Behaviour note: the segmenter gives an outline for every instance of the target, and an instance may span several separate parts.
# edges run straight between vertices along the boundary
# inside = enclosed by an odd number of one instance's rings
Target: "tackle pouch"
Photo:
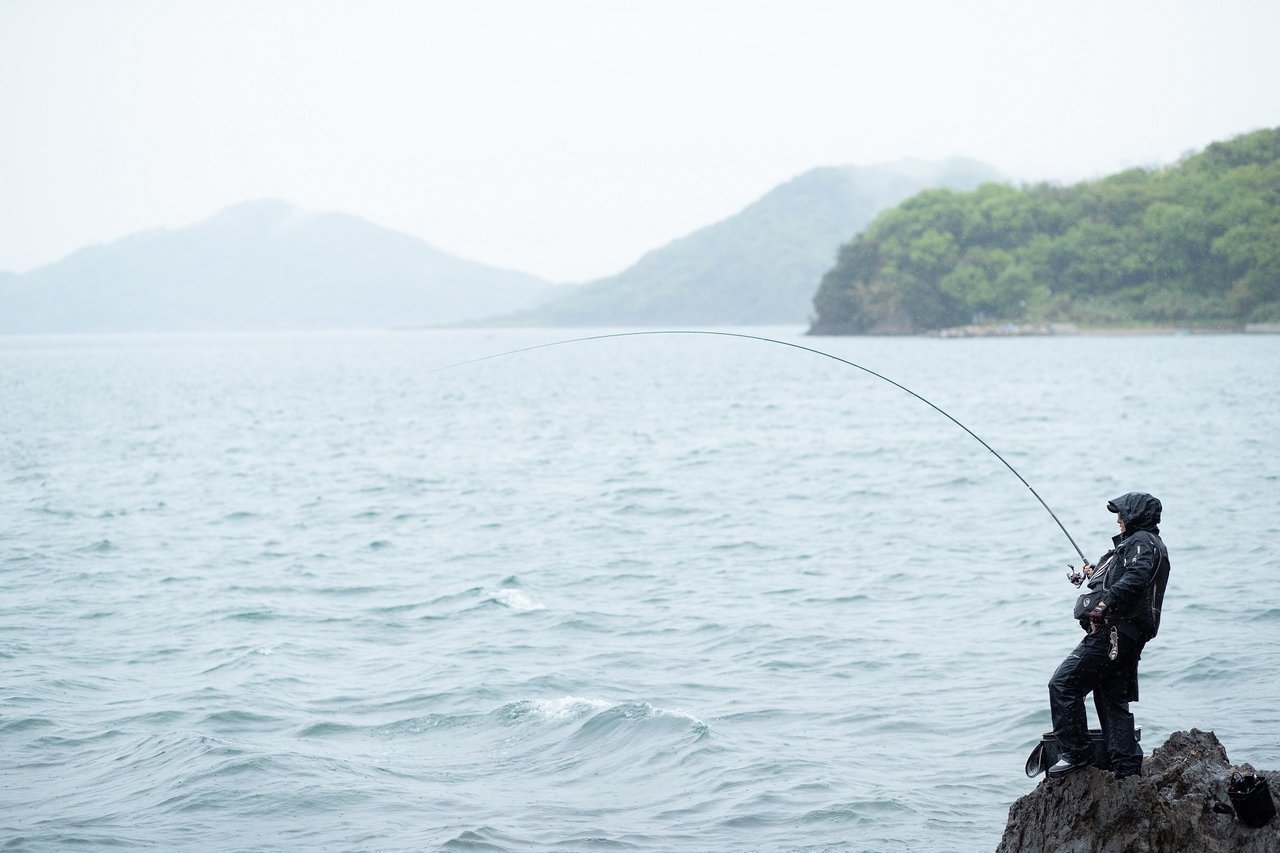
[[[1237,817],[1243,823],[1251,827],[1264,827],[1276,813],[1276,807],[1270,791],[1268,779],[1263,775],[1232,773],[1228,786],[1228,795]]]
[[[1103,599],[1104,595],[1108,588],[1108,578],[1114,557],[1114,551],[1110,551],[1100,560],[1100,564],[1094,571],[1093,576],[1090,580],[1090,590],[1077,597],[1073,610],[1073,616],[1077,621],[1086,620],[1088,615]]]
[[[1101,588],[1079,595],[1076,600],[1073,611],[1073,615],[1076,620],[1087,619],[1088,615],[1097,605],[1103,599],[1105,590]]]

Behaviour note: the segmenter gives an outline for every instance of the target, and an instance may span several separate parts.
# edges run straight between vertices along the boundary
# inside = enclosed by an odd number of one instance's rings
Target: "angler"
[[[1077,585],[1088,576],[1090,591],[1078,597],[1074,614],[1087,634],[1057,669],[1049,683],[1050,705],[1058,759],[1047,771],[1049,778],[1059,778],[1095,763],[1095,752],[1086,723],[1084,697],[1091,692],[1101,727],[1100,736],[1110,770],[1119,778],[1141,774],[1143,755],[1135,736],[1134,719],[1128,704],[1138,700],[1138,662],[1145,644],[1157,635],[1170,566],[1167,550],[1159,534],[1162,503],[1149,494],[1133,492],[1114,499],[1107,504],[1108,511],[1116,513],[1120,533],[1113,538],[1113,547],[1094,565],[1084,564],[1084,574],[1070,576]]]

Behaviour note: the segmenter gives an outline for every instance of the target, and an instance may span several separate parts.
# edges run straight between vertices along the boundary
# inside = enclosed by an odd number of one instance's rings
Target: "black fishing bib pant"
[[[1111,627],[1105,626],[1085,636],[1060,665],[1049,682],[1050,705],[1053,727],[1061,755],[1074,763],[1092,763],[1093,751],[1088,732],[1084,698],[1091,692],[1106,744],[1112,771],[1121,776],[1138,774],[1141,770],[1142,754],[1136,743],[1133,716],[1129,710],[1129,702],[1138,700],[1137,666],[1143,643],[1127,635],[1124,630],[1117,631],[1118,653],[1115,660],[1110,659]]]

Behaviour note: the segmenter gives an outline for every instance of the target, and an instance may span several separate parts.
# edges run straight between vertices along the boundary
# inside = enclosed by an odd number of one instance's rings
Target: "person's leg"
[[[1094,703],[1105,738],[1111,770],[1118,777],[1140,775],[1143,755],[1135,737],[1134,718],[1129,709],[1129,702],[1137,696],[1137,663],[1141,646],[1121,634],[1118,639],[1119,653],[1117,658],[1101,675],[1093,693]]]
[[[1110,645],[1105,632],[1100,630],[1085,637],[1060,665],[1049,682],[1050,708],[1054,733],[1058,743],[1059,756],[1072,764],[1089,764],[1092,759],[1092,748],[1089,738],[1084,703],[1085,696],[1095,688],[1109,660],[1107,654]]]

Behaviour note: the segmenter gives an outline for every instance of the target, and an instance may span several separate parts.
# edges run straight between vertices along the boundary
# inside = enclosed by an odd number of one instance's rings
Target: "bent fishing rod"
[[[834,354],[800,344],[751,334],[710,330],[639,330],[633,331],[599,334],[554,341],[491,354],[434,368],[433,373],[490,360],[532,351],[571,344],[617,338],[662,335],[693,335],[738,338],[788,347],[828,358],[854,368],[895,387],[925,404],[949,420],[978,442],[1005,466],[1031,493],[1057,524],[1085,565],[1090,562],[1058,517],[1041,496],[1019,472],[987,442],[949,413],[928,399],[900,383],[874,370]]]

